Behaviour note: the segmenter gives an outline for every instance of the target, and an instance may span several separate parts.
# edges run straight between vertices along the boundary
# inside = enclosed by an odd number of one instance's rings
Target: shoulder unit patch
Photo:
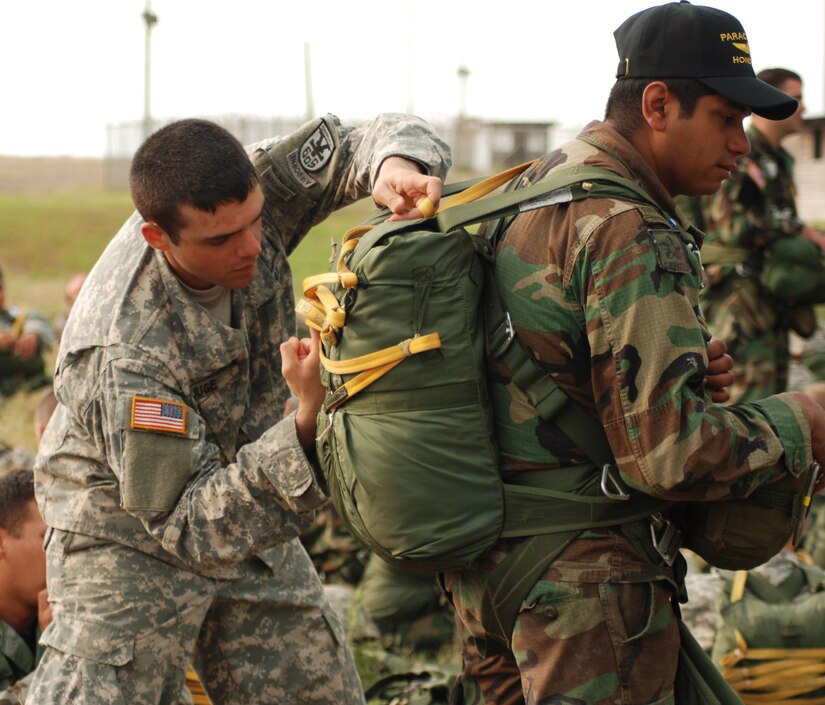
[[[692,272],[685,244],[680,235],[679,231],[671,229],[652,229],[648,231],[652,239],[659,267],[667,272],[687,274]]]
[[[316,129],[304,142],[300,148],[300,162],[302,167],[307,171],[311,173],[317,172],[324,168],[329,161],[335,149],[334,142],[326,124],[322,122]]]

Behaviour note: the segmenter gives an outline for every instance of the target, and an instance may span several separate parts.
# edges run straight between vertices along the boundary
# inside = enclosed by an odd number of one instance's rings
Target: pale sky
[[[304,74],[304,44],[310,45],[314,114],[332,112],[345,119],[367,118],[380,111],[412,111],[430,119],[456,116],[462,100],[457,68],[462,65],[470,69],[463,100],[467,115],[494,119],[553,120],[570,129],[601,116],[618,60],[611,32],[630,15],[655,3],[650,0],[510,0],[487,3],[453,0],[405,5],[385,0],[352,0],[345,4],[328,0],[151,0],[151,10],[159,17],[151,36],[151,113],[161,119],[230,114],[304,116],[307,110]],[[0,0],[0,70],[2,74],[2,108],[0,112],[0,155],[104,156],[107,124],[141,120],[144,112],[145,0]],[[735,15],[745,27],[756,69],[781,65],[803,74],[809,116],[823,114],[825,3],[821,0],[704,0]]]

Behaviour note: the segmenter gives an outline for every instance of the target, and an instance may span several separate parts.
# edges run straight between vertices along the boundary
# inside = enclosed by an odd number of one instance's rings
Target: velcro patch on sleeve
[[[133,397],[131,404],[131,420],[130,425],[132,429],[164,432],[185,435],[187,431],[187,407],[182,403],[151,398],[139,397]]]
[[[649,233],[652,239],[659,267],[667,272],[688,274],[692,271],[686,247],[678,230],[665,229],[649,229]]]

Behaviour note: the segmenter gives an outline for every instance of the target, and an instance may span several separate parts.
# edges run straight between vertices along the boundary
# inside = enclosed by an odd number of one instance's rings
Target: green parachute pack
[[[651,518],[651,550],[670,564],[676,559],[681,538],[677,527],[660,516],[672,503],[626,488],[620,480],[604,430],[581,406],[572,402],[519,340],[497,294],[493,272],[494,240],[507,218],[520,212],[586,198],[612,198],[639,203],[640,209],[659,212],[654,200],[637,184],[604,169],[578,166],[561,169],[524,188],[512,188],[526,164],[488,179],[445,186],[444,196],[452,196],[432,218],[386,223],[387,211],[345,234],[332,271],[307,278],[297,314],[322,334],[322,380],[329,391],[319,418],[317,452],[334,506],[352,534],[383,559],[405,569],[433,572],[466,568],[501,537],[526,538],[490,575],[482,608],[482,621],[492,640],[507,644],[522,598],[554,558],[586,528],[620,525]],[[503,360],[518,385],[543,419],[550,419],[579,447],[586,450],[592,463],[549,472],[525,485],[505,482],[499,472],[492,406],[487,385],[487,355]],[[751,568],[781,548],[805,511],[801,498],[761,487],[768,496],[758,512],[758,530],[738,531],[734,542],[712,536],[697,549],[709,563],[739,568]],[[737,527],[734,513],[749,509],[750,502],[712,502],[683,511],[691,527]],[[726,554],[744,544],[742,561]],[[483,236],[469,227],[486,221]],[[504,193],[486,195],[507,183]]]
[[[502,536],[533,536],[559,532],[560,525],[569,533],[593,526],[607,526],[649,516],[662,502],[639,494],[632,502],[615,502],[600,494],[590,497],[548,489],[505,484],[500,477],[491,402],[488,394],[486,356],[517,355],[510,369],[524,368],[515,380],[541,412],[558,420],[570,415],[571,435],[599,448],[600,463],[612,460],[606,438],[588,437],[593,426],[602,428],[567,398],[516,341],[508,315],[501,308],[492,275],[493,246],[489,235],[482,237],[464,227],[559,202],[594,196],[631,195],[642,202],[646,196],[636,184],[602,169],[571,167],[534,185],[476,200],[478,196],[507,183],[529,165],[524,165],[489,179],[445,187],[445,194],[459,194],[433,218],[361,226],[346,233],[334,271],[307,278],[297,313],[322,333],[322,376],[329,391],[319,422],[318,456],[336,509],[357,539],[386,560],[411,569],[433,571],[464,568]]]
[[[713,648],[713,659],[719,666],[724,676],[746,704],[769,703],[773,705],[791,705],[795,703],[825,703],[825,572],[817,566],[789,563],[790,570],[777,585],[755,571],[724,573],[725,587],[720,605],[719,624]]]

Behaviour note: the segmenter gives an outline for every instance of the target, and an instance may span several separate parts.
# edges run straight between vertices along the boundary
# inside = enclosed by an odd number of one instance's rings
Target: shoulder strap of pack
[[[524,188],[511,190],[456,207],[444,206],[437,215],[438,229],[442,232],[448,232],[456,228],[535,209],[591,197],[613,198],[657,205],[650,195],[637,183],[601,167],[575,166],[554,171],[536,183]]]
[[[487,268],[484,292],[484,309],[490,354],[497,359],[501,359],[511,373],[513,383],[522,390],[544,420],[551,419],[578,447],[583,449],[597,468],[613,462],[612,452],[601,424],[590,416],[581,405],[572,402],[567,394],[558,386],[550,373],[542,369],[532,353],[516,336],[509,314],[503,307],[491,268]],[[577,166],[555,172],[533,186],[505,193],[493,203],[491,198],[475,204],[473,217],[501,217],[509,214],[513,207],[518,207],[521,212],[551,205],[587,198],[611,198],[634,201],[657,206],[652,197],[637,183],[602,168]],[[442,227],[455,227],[467,218],[468,206],[450,217],[451,210],[438,216],[444,219]],[[497,232],[487,233],[490,250],[498,236]]]

